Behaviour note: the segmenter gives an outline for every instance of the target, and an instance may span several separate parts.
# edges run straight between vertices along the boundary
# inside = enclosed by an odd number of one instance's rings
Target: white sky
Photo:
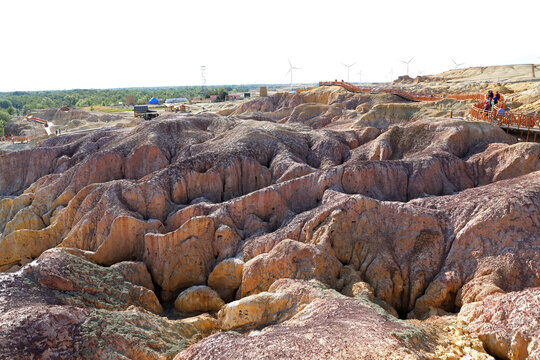
[[[289,83],[287,58],[301,70],[294,70],[294,82],[312,82],[347,78],[346,69],[341,63],[358,63],[350,70],[350,81],[359,81],[358,71],[362,70],[362,81],[388,81],[391,68],[395,77],[406,73],[406,65],[398,61],[414,58],[410,65],[410,75],[438,73],[455,67],[450,58],[470,66],[529,63],[540,63],[540,0],[486,1],[470,0],[435,1],[395,1],[385,0],[351,1],[335,0],[325,1],[283,0],[261,1],[171,1],[163,0],[145,1],[131,0],[59,1],[0,0],[0,35],[3,41],[0,56],[0,91],[85,88],[197,85],[201,83],[200,65],[206,65],[207,85],[259,83]]]

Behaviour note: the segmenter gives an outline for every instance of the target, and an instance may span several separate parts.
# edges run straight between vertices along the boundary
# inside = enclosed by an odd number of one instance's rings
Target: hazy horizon
[[[504,1],[493,1],[488,4],[457,0],[447,5],[422,0],[409,2],[387,1],[351,4],[342,0],[328,3],[303,1],[287,2],[280,0],[270,3],[260,4],[247,1],[225,2],[212,1],[180,3],[173,1],[96,1],[89,4],[59,0],[45,2],[29,0],[3,4],[6,17],[0,25],[0,31],[13,37],[0,60],[2,71],[0,92],[87,89],[201,86],[200,66],[206,66],[207,86],[263,84],[288,84],[290,80],[288,58],[299,69],[294,71],[293,83],[309,83],[337,79],[347,80],[347,68],[341,64],[357,63],[350,70],[350,82],[388,82],[406,73],[406,65],[400,61],[412,59],[409,76],[435,74],[455,68],[452,59],[466,67],[539,63],[540,49],[530,45],[540,4],[517,1],[510,6]],[[496,20],[500,20],[504,27],[499,29]],[[505,31],[519,28],[519,33]]]
[[[175,88],[186,88],[201,87],[200,83],[190,85],[167,85],[145,86],[122,87],[102,88],[76,88],[54,89],[20,90],[0,91],[0,93],[29,92],[54,91],[64,91],[87,90],[110,90],[127,89],[125,90],[134,89],[150,89],[154,88],[158,89]],[[290,86],[290,83],[255,83],[249,84],[206,84],[206,88],[233,87],[238,87],[243,86],[247,87],[270,86],[281,86],[286,87]],[[293,86],[312,85],[319,84],[318,80],[317,82],[295,82]],[[369,84],[384,83],[386,82],[360,82],[364,84]],[[351,80],[351,83],[360,83],[353,81]],[[329,81],[335,79],[326,79]]]

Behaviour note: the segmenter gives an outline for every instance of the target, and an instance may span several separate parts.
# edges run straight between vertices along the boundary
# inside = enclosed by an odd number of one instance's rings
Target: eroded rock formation
[[[0,157],[0,270],[10,272],[0,276],[2,339],[24,334],[16,341],[6,342],[6,354],[49,354],[60,358],[91,353],[94,348],[108,349],[95,357],[159,358],[215,358],[222,353],[230,356],[320,358],[488,358],[474,336],[480,336],[487,350],[498,356],[515,359],[538,351],[538,334],[531,331],[514,347],[515,330],[511,327],[496,335],[482,324],[484,305],[514,293],[531,295],[540,285],[540,144],[519,142],[493,125],[446,119],[394,119],[378,128],[353,125],[358,107],[370,108],[391,95],[353,95],[334,90],[259,99],[235,109],[236,116],[170,114],[132,128],[107,129],[47,139],[39,148]],[[433,321],[433,316],[448,315],[450,325],[461,308],[468,332]],[[121,331],[114,336],[96,329],[121,323],[126,319]],[[55,341],[45,330],[50,328],[67,329]],[[222,331],[180,352],[196,340],[218,330]],[[181,314],[213,313],[176,321]],[[253,344],[274,344],[263,351]],[[490,347],[494,335],[498,346]],[[133,341],[132,336],[151,340]],[[313,338],[325,339],[314,345]]]
[[[45,252],[35,261],[14,273],[0,275],[0,357],[4,359],[47,358],[54,359],[91,358],[128,358],[133,359],[170,358],[193,342],[217,329],[217,321],[207,315],[181,320],[170,320],[154,315],[162,312],[162,308],[155,295],[147,286],[152,286],[146,267],[134,262],[121,262],[109,268],[99,266],[91,262],[78,250],[51,249]]]
[[[540,287],[535,287],[518,292],[500,293],[486,297],[483,301],[468,304],[463,307],[459,315],[460,319],[467,324],[467,331],[479,337],[491,353],[502,358],[508,358],[512,360],[533,359],[540,357]]]
[[[219,317],[224,328],[236,328],[240,326],[253,326],[279,322],[279,324],[267,326],[263,331],[252,331],[247,335],[236,332],[221,332],[206,338],[176,356],[174,360],[191,359],[239,358],[260,359],[298,359],[302,358],[317,359],[376,359],[458,358],[466,356],[477,359],[489,359],[479,342],[456,345],[459,335],[448,342],[449,335],[442,336],[434,327],[395,319],[382,308],[361,295],[356,298],[347,297],[325,288],[319,283],[288,280],[279,280],[273,284],[269,292],[261,293],[226,305],[220,312]]]

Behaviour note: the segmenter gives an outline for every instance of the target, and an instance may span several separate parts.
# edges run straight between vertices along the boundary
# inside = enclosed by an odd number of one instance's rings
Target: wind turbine
[[[355,63],[348,65],[344,63],[341,64],[346,67],[347,67],[347,82],[349,82],[349,72],[350,68],[356,64],[357,63]]]
[[[409,74],[409,67],[410,61],[411,63],[414,58],[415,57],[413,57],[408,61],[399,60],[401,61],[401,62],[406,64],[407,68],[407,77]]]
[[[456,69],[460,68],[458,67],[465,64],[466,63],[458,63],[453,59],[451,57],[451,59],[455,66],[455,70]]]
[[[290,72],[291,80],[291,90],[292,92],[293,82],[293,70],[297,69],[301,69],[302,68],[293,67],[292,63],[291,62],[289,58],[288,61],[290,66],[289,70],[286,74],[287,76]]]
[[[356,74],[359,75],[359,83],[363,82],[362,81],[362,71],[361,70]]]

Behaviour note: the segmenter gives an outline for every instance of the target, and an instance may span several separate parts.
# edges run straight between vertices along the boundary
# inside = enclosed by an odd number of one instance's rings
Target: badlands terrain
[[[0,359],[540,359],[540,143],[524,142],[494,126],[466,118],[471,102],[447,99],[433,102],[412,102],[392,94],[351,93],[341,87],[326,86],[298,94],[279,93],[211,113],[162,115],[153,120],[52,137],[0,158]],[[514,110],[537,111],[540,106],[540,83],[534,81],[455,78],[441,74],[431,79],[403,79],[393,85],[412,91],[423,89],[443,94],[501,90]]]

